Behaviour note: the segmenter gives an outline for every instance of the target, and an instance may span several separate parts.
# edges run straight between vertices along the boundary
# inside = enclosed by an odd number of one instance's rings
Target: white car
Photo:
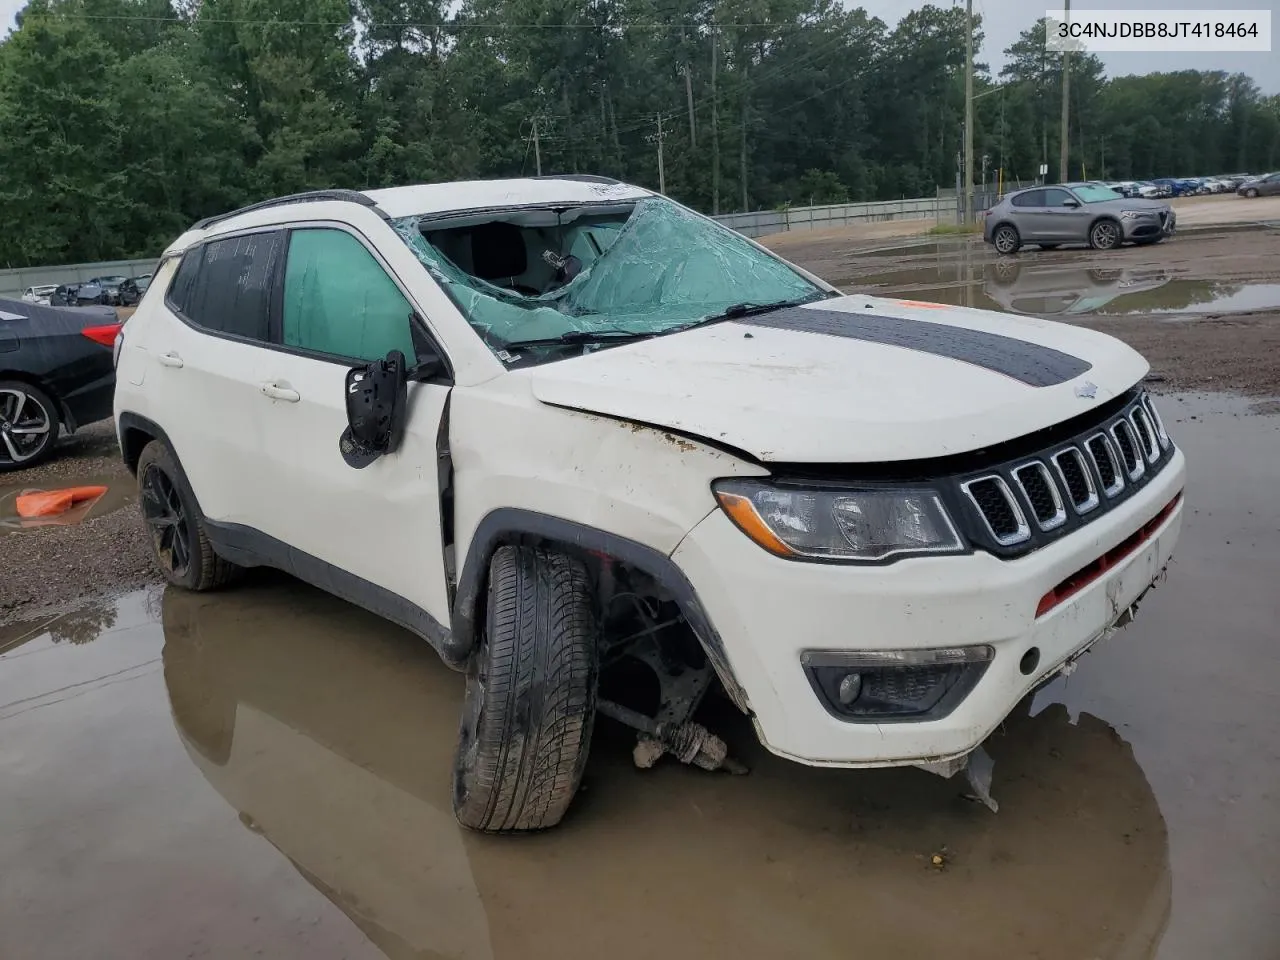
[[[965,768],[981,790],[980,745],[1017,703],[1125,621],[1168,563],[1182,522],[1185,466],[1141,384],[1149,364],[1124,343],[1088,329],[998,313],[840,292],[753,242],[653,192],[600,178],[571,176],[306,194],[269,201],[199,223],[172,243],[117,346],[116,424],[123,457],[135,474],[156,560],[170,582],[197,591],[226,584],[242,566],[273,565],[397,622],[423,638],[468,680],[452,798],[460,822],[495,833],[552,826],[563,816],[579,784],[597,710],[637,728],[636,763],[648,766],[665,752],[709,769],[731,764],[722,741],[691,719],[699,700],[717,685],[746,714],[769,751],[805,764],[848,768],[914,765],[949,776]],[[653,684],[620,683],[624,659],[652,670]]]
[[[49,305],[51,296],[58,286],[54,285],[39,285],[26,288],[22,296],[22,300],[26,302],[41,305]]]

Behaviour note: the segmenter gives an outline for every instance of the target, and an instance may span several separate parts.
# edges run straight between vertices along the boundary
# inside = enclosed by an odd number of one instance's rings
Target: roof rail
[[[370,208],[384,220],[389,218],[377,205],[375,201],[365,194],[354,190],[331,189],[304,192],[261,201],[221,214],[205,218],[194,224],[191,229],[202,230],[227,219],[252,211],[296,203],[320,201],[330,201],[351,202]]]
[[[614,185],[622,182],[612,177],[588,174],[575,174],[562,174],[540,175],[532,177],[532,179],[539,180],[565,180],[589,183],[609,184]]]

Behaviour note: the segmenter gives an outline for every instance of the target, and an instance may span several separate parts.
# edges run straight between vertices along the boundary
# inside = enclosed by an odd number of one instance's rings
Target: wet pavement
[[[421,642],[363,612],[279,575],[264,574],[225,594],[143,590],[64,618],[33,620],[0,628],[0,957],[562,958],[939,956],[985,958],[1278,958],[1280,953],[1280,731],[1276,572],[1280,546],[1280,416],[1251,415],[1251,402],[1214,395],[1164,397],[1165,420],[1190,459],[1188,516],[1169,580],[1146,599],[1136,621],[1019,709],[991,740],[999,814],[959,797],[960,785],[913,769],[854,772],[809,769],[763,754],[745,720],[714,704],[710,720],[754,768],[747,778],[710,775],[668,764],[644,773],[631,768],[627,734],[601,718],[583,791],[562,827],[539,836],[491,839],[461,830],[451,816],[448,781],[463,685]]]

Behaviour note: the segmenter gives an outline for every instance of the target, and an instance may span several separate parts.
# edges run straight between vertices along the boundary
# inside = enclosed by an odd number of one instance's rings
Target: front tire
[[[188,590],[203,591],[220,587],[234,578],[241,568],[216,555],[208,538],[203,520],[193,495],[172,453],[163,441],[153,440],[142,451],[137,466],[139,501],[148,530],[148,542],[156,566],[168,582]]]
[[[1119,225],[1115,220],[1105,219],[1095,223],[1090,230],[1089,238],[1090,246],[1097,250],[1111,250],[1119,247],[1122,241],[1122,233]]]
[[[45,392],[31,384],[20,381],[0,381],[0,473],[8,472],[35,466],[51,456],[58,437],[60,421],[57,405]]]
[[[1245,197],[1252,199],[1258,198],[1259,194],[1257,190],[1252,188],[1245,191]]]
[[[521,546],[500,546],[490,562],[486,615],[479,648],[470,661],[453,781],[453,806],[458,822],[474,830],[495,833],[545,829],[560,823],[578,788],[586,762],[595,715],[598,666],[596,646],[598,627],[584,564],[557,552]]]
[[[1009,224],[1001,224],[994,232],[992,238],[993,245],[999,254],[1007,255],[1016,253],[1021,246],[1021,238],[1016,228]]]

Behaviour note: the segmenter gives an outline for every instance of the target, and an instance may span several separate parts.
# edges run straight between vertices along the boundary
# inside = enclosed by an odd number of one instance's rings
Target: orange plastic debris
[[[16,507],[19,516],[25,518],[47,517],[62,514],[76,505],[96,499],[107,492],[107,486],[85,486],[58,490],[33,492],[21,494],[16,499]]]

